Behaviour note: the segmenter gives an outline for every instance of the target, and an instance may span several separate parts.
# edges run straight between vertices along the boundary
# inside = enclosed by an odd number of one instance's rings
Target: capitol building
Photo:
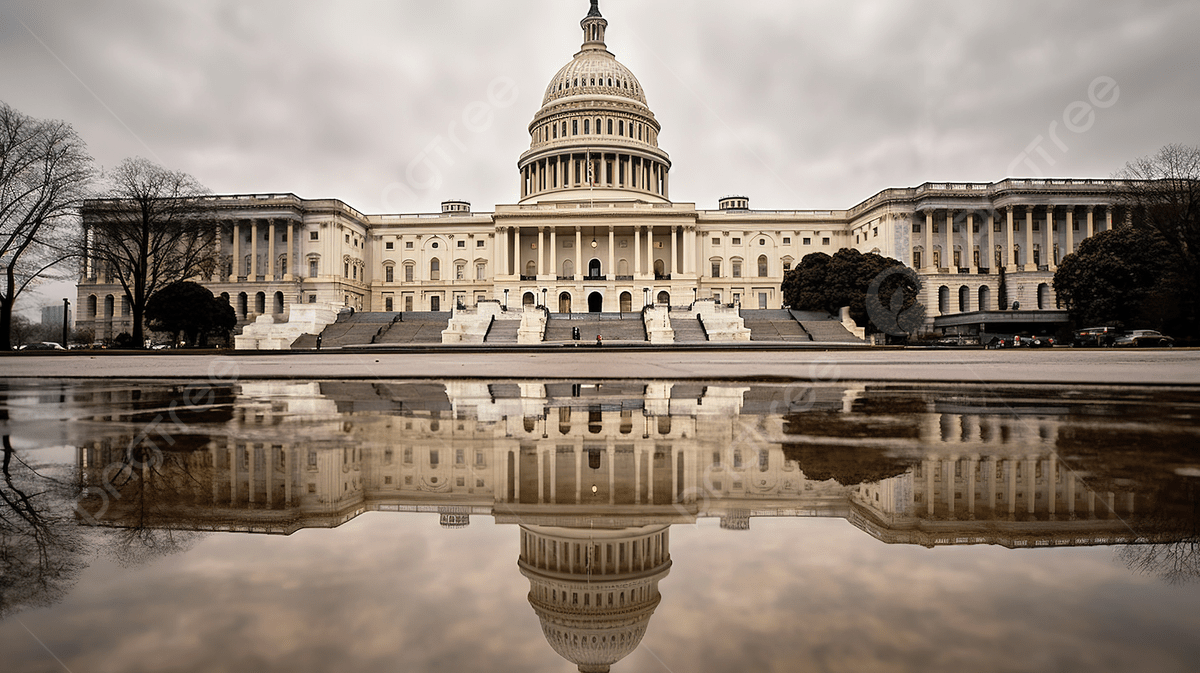
[[[1084,240],[1124,219],[1114,181],[1085,179],[1007,179],[992,183],[933,183],[885,189],[848,209],[757,211],[748,195],[720,197],[715,211],[671,200],[671,158],[658,142],[661,126],[637,77],[606,46],[607,23],[595,0],[582,22],[582,46],[549,80],[541,105],[529,123],[530,148],[517,158],[517,201],[480,213],[468,201],[445,200],[439,213],[367,215],[336,199],[302,199],[288,193],[206,197],[218,262],[211,276],[198,279],[217,296],[227,298],[243,322],[296,320],[296,306],[349,307],[361,312],[444,312],[490,304],[505,311],[539,306],[554,314],[635,313],[655,304],[691,310],[702,304],[748,310],[784,308],[781,286],[784,276],[808,254],[850,248],[901,260],[920,274],[928,329],[938,317],[998,310],[1000,270],[1006,270],[1008,300],[1033,311],[1057,308],[1051,282],[1058,263]],[[130,328],[129,308],[121,287],[102,265],[84,261],[78,289],[79,325],[106,339]]]

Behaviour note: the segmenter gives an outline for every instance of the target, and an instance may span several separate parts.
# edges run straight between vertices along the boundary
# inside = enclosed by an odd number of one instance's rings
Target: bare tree
[[[51,268],[74,255],[70,230],[94,173],[91,160],[84,143],[69,125],[61,121],[43,121],[26,116],[0,101],[0,265],[4,273],[3,287],[0,291],[0,349],[10,350],[13,307],[18,296]]]
[[[85,254],[97,264],[104,265],[125,291],[133,321],[132,338],[138,348],[144,343],[144,313],[147,301],[158,290],[172,283],[201,275],[210,275],[215,265],[215,231],[206,216],[200,199],[208,190],[191,176],[183,172],[169,170],[143,158],[132,158],[124,161],[108,175],[110,199],[88,201],[83,208]]]
[[[1151,229],[1159,233],[1175,251],[1190,287],[1183,289],[1188,305],[1181,308],[1190,336],[1200,336],[1200,320],[1193,292],[1200,290],[1200,148],[1176,144],[1164,146],[1157,154],[1129,162],[1115,177],[1129,181],[1121,194],[1121,203],[1129,209],[1133,226]]]

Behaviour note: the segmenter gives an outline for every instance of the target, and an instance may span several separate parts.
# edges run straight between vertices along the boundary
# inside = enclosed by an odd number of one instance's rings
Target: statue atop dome
[[[587,17],[603,17],[598,7],[598,0],[591,0],[591,7]]]

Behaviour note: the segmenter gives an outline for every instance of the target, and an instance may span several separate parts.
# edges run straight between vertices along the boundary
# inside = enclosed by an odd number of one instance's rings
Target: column
[[[521,257],[521,226],[513,227],[512,244],[509,249],[511,274],[519,277],[523,270],[520,265]]]
[[[615,447],[610,443],[606,448],[606,455],[608,471],[608,481],[609,503],[611,505],[615,504]]]
[[[575,504],[579,504],[581,501],[581,490],[582,468],[581,462],[582,458],[582,444],[577,444],[574,449],[575,463],[575,483],[576,487],[575,496]]]
[[[293,450],[287,448],[284,455],[284,469],[285,475],[284,479],[285,485],[285,507],[292,507],[293,491],[292,476],[292,458]]]
[[[211,282],[221,282],[221,269],[223,238],[223,223],[219,221],[214,226],[214,247],[217,263],[213,270],[210,279]],[[88,252],[85,248],[83,265],[86,270],[86,260]],[[86,247],[86,233],[84,239]],[[87,275],[85,273],[80,275]]]
[[[634,256],[633,273],[635,278],[643,273],[641,259],[641,251],[640,247],[641,243],[641,226],[634,226]]]
[[[948,511],[952,515],[955,510],[955,498],[957,486],[957,479],[954,473],[954,469],[957,464],[957,456],[951,456],[949,459],[943,462],[943,483],[946,490],[945,494]]]
[[[988,458],[988,467],[985,472],[985,477],[988,482],[988,504],[989,516],[995,516],[996,492],[996,478],[998,474],[998,462],[997,458],[993,456]]]
[[[295,253],[299,243],[296,238],[299,234],[299,229],[294,221],[288,221],[286,230],[287,238],[287,272],[283,277],[283,281],[291,281],[300,274],[297,273],[295,265]]]
[[[1047,498],[1048,512],[1053,520],[1056,510],[1057,491],[1056,482],[1056,465],[1055,454],[1051,453],[1046,462],[1047,469],[1045,473],[1047,485]]]
[[[255,503],[256,481],[255,477],[256,447],[254,444],[248,444],[246,450],[247,454],[248,472],[248,489],[247,487],[248,503]]]
[[[925,210],[924,240],[924,253],[922,261],[922,268],[925,270],[932,268],[933,260],[933,212],[930,210]]]
[[[995,221],[995,212],[989,210],[986,222],[986,237],[987,245],[985,250],[981,250],[981,264],[984,264],[992,274],[998,273],[998,264],[994,261],[995,251],[994,231]],[[981,238],[981,243],[985,239]]]
[[[1066,209],[1065,234],[1065,244],[1063,252],[1063,257],[1073,253],[1074,245],[1074,206],[1071,206]]]
[[[1055,207],[1052,205],[1048,205],[1046,211],[1046,217],[1042,257],[1049,270],[1054,271],[1056,266],[1053,245],[1057,237],[1054,234],[1054,213]]]
[[[975,216],[974,212],[968,212],[964,226],[966,231],[965,234],[965,242],[963,254],[967,258],[963,261],[970,270],[971,275],[976,273],[980,265],[975,261],[974,248],[974,236]],[[983,249],[980,252],[980,262],[985,261]]]
[[[506,262],[507,248],[507,227],[500,227],[496,229],[494,257],[494,276],[504,276],[508,275],[508,271]]]
[[[229,279],[230,282],[237,282],[241,273],[240,244],[240,228],[237,220],[231,221],[232,239],[232,254],[231,273]]]
[[[1106,230],[1112,230],[1114,227],[1114,208],[1112,204],[1108,204],[1105,206],[1106,214]]]
[[[268,260],[267,269],[268,267],[267,279],[272,281],[275,280],[275,243],[276,233],[275,220],[270,218],[268,228],[268,234],[269,238],[268,245]]]
[[[544,253],[545,249],[544,240],[544,228],[539,226],[537,230],[537,248],[535,256],[536,262],[536,275],[540,276],[544,275]]]
[[[684,252],[685,257],[683,270],[685,274],[694,274],[696,267],[695,262],[696,252],[697,232],[695,227],[685,227]]]
[[[654,274],[653,234],[653,225],[649,225],[647,229],[646,245],[645,272],[647,274]]]
[[[537,453],[538,488],[538,504],[542,504],[545,502],[544,463],[544,450],[539,449]]]
[[[1065,484],[1066,488],[1065,493],[1068,514],[1071,519],[1075,519],[1075,496],[1076,478],[1073,472],[1069,470],[1064,475]]]
[[[274,507],[273,497],[273,489],[274,455],[274,449],[267,445],[264,449],[265,460],[264,461],[265,475],[265,496],[264,500],[269,510]]]
[[[251,255],[250,253],[251,263],[248,281],[256,281],[258,274],[258,242],[257,231],[258,221],[252,218],[251,223]]]
[[[557,250],[556,227],[551,227],[549,234],[549,248],[548,252],[549,256],[549,274],[557,278],[559,271],[557,263]]]
[[[549,486],[550,492],[550,497],[549,499],[552,504],[557,502],[557,485],[556,481],[557,469],[557,447],[551,449],[550,456],[550,482]]]
[[[1007,461],[1008,479],[1008,490],[1006,496],[1009,517],[1015,516],[1016,500],[1016,464],[1018,460],[1011,458]]]
[[[1089,204],[1086,211],[1086,238],[1091,238],[1094,234],[1094,214],[1095,206]]]
[[[973,520],[975,513],[976,470],[978,465],[978,456],[973,455],[968,458],[967,467],[968,471],[967,478],[967,506],[969,515]]]
[[[953,225],[955,211],[949,208],[946,212],[946,230],[943,237],[944,242],[942,263],[949,271],[956,274],[958,265],[954,261],[953,251],[954,246]]]
[[[635,444],[634,453],[634,473],[635,477],[634,504],[640,504],[641,502],[640,496],[641,474],[641,451]]]
[[[1006,226],[1007,228],[1004,253],[1003,257],[1006,261],[1007,271],[1012,272],[1017,270],[1017,260],[1015,254],[1015,235],[1014,226],[1013,207],[1009,206],[1006,210]]]
[[[934,470],[935,462],[930,456],[923,459],[922,469],[925,475],[926,483],[926,487],[925,498],[927,506],[927,515],[933,517],[935,509],[935,489]]]
[[[615,277],[616,270],[615,265],[615,233],[613,224],[608,226],[608,266],[607,277],[611,279]]]
[[[1025,206],[1025,234],[1024,238],[1025,242],[1023,247],[1025,263],[1022,270],[1029,271],[1033,271],[1037,269],[1037,265],[1033,264],[1033,234],[1032,230],[1033,210],[1033,206]]]
[[[677,248],[678,228],[677,226],[671,226],[671,258],[669,267],[666,272],[670,274],[675,274],[680,270],[677,268],[678,260]]]
[[[1025,491],[1027,503],[1027,512],[1031,514],[1035,513],[1036,485],[1036,456],[1026,456],[1026,472],[1024,480]]]
[[[587,274],[584,265],[582,243],[581,226],[575,226],[575,267],[574,272],[577,280],[581,279]]]

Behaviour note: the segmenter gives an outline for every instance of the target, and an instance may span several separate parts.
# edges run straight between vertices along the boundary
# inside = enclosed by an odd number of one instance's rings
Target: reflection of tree
[[[62,599],[86,565],[81,557],[85,547],[83,539],[71,513],[73,486],[42,474],[25,462],[12,446],[9,434],[3,436],[2,483],[0,487],[0,620],[30,607],[48,606]]]
[[[149,437],[141,436],[125,446],[120,460],[108,462],[97,474],[102,487],[92,487],[80,503],[80,510],[94,523],[115,528],[106,538],[103,551],[125,567],[140,565],[157,558],[190,549],[205,534],[189,530],[189,515],[196,504],[210,505],[212,476],[207,451],[161,451]]]
[[[1187,478],[1178,491],[1185,494],[1185,502],[1191,507],[1173,508],[1169,510],[1161,510],[1132,521],[1132,527],[1144,543],[1125,546],[1118,551],[1118,556],[1132,571],[1155,575],[1171,585],[1200,581],[1200,492],[1200,484],[1196,478]]]

